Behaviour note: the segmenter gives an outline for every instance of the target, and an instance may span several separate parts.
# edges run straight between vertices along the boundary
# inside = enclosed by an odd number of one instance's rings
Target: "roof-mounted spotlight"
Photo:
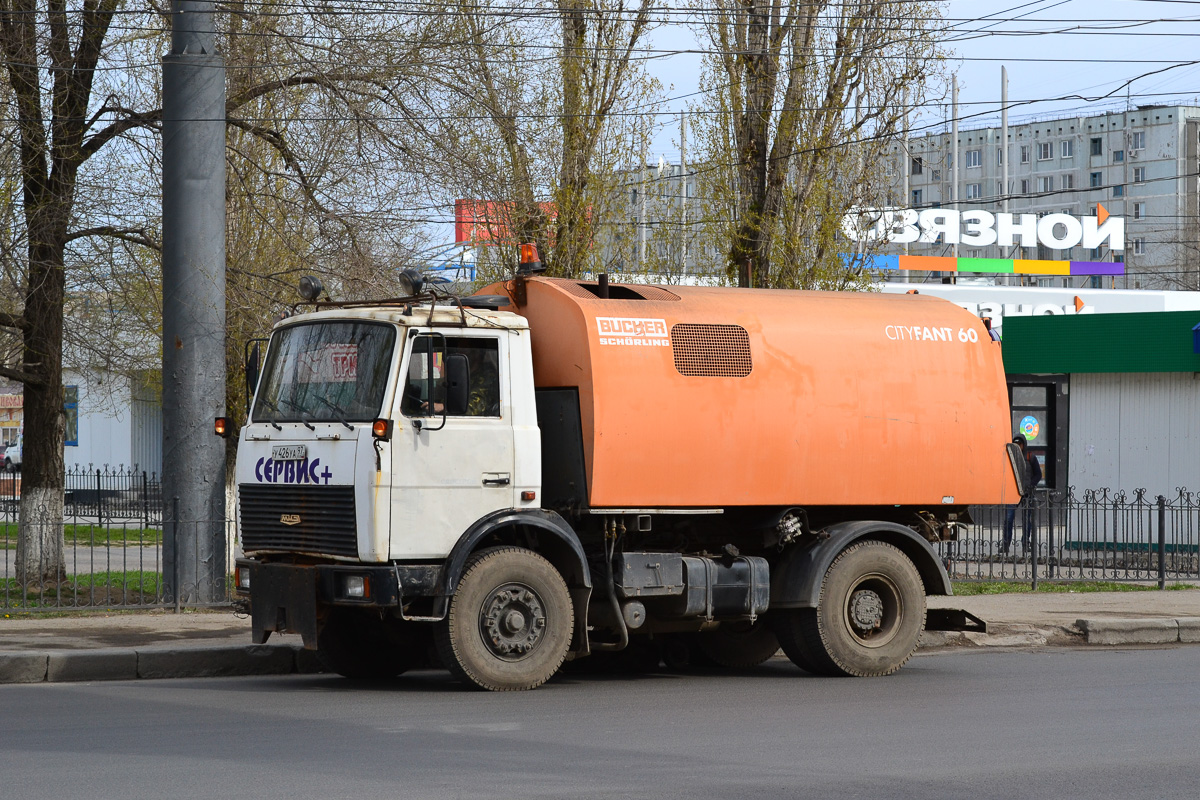
[[[315,302],[324,290],[323,284],[320,279],[314,276],[305,276],[300,279],[298,288],[300,296],[307,302]]]
[[[517,269],[518,274],[528,274],[544,272],[545,268],[540,260],[535,243],[526,243],[520,245],[520,262]]]
[[[398,280],[400,289],[403,296],[415,296],[421,293],[425,283],[424,278],[420,272],[413,268],[406,268],[399,273]]]

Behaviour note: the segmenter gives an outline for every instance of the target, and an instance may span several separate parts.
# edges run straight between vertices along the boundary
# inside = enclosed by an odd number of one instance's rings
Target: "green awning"
[[[1200,355],[1193,349],[1193,328],[1200,323],[1200,311],[1095,314],[1025,317],[1005,316],[1003,323],[1003,354],[1006,373],[1013,374],[1200,372]]]

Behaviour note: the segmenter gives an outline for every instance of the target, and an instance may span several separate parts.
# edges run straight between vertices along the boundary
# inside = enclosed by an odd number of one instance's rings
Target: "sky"
[[[1155,102],[1200,102],[1200,2],[1179,0],[951,0],[943,4],[947,33],[945,45],[952,55],[947,70],[958,75],[960,124],[965,128],[999,123],[1001,66],[1008,68],[1009,123],[1015,124],[1026,118],[1061,112],[1080,113],[1125,106],[1127,83],[1133,105]],[[652,60],[652,73],[662,82],[667,99],[662,110],[675,113],[697,99],[700,56],[682,52]],[[671,23],[654,31],[653,48],[664,51],[695,50],[703,46],[685,26]],[[678,117],[657,135],[651,161],[678,159]],[[940,106],[928,108],[926,119],[940,121],[947,112]]]

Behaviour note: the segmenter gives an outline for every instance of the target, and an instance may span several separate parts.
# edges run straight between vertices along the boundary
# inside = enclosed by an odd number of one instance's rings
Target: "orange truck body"
[[[588,502],[591,508],[705,508],[759,506],[892,506],[940,508],[1015,502],[1020,498],[1005,447],[1010,440],[1010,412],[1000,349],[975,316],[945,300],[928,296],[670,286],[615,285],[606,299],[597,296],[597,283],[535,277],[491,285],[479,294],[507,294],[530,325],[536,388],[578,388]]]

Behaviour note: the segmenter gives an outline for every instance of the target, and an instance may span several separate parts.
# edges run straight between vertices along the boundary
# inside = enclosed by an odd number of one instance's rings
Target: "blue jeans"
[[[1027,497],[1022,499],[1020,503],[1008,506],[1005,519],[1003,540],[1001,547],[1001,552],[1007,552],[1012,542],[1016,515],[1018,508],[1023,509],[1022,521],[1023,525],[1022,548],[1028,548],[1035,526],[1035,510],[1031,498]]]

